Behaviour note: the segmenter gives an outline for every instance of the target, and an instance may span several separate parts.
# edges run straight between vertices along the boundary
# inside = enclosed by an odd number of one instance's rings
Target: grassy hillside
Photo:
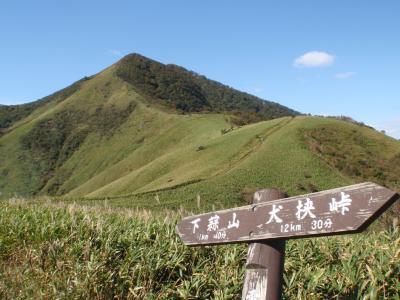
[[[290,110],[275,111],[271,103],[260,104],[260,100],[236,91],[175,66],[163,65],[137,55],[129,56],[90,79],[84,80],[59,93],[26,117],[14,122],[0,138],[0,191],[5,198],[15,194],[25,196],[44,194],[61,196],[89,203],[107,199],[110,204],[127,207],[174,208],[182,206],[195,209],[200,201],[203,210],[242,204],[255,189],[273,187],[293,195],[322,190],[367,180],[377,182],[399,191],[399,172],[400,143],[370,128],[334,119],[293,116]],[[200,91],[209,106],[208,113],[202,107],[199,112],[177,110],[168,105],[184,99],[193,99],[186,94],[193,84],[193,92]],[[290,116],[238,126],[235,109],[267,118],[286,113]],[[228,107],[229,97],[233,97],[231,111]],[[168,90],[169,84],[177,88]],[[225,113],[214,113],[223,109]],[[267,110],[271,115],[263,114]]]
[[[167,103],[174,103],[183,97],[175,93],[166,94],[162,97],[169,97],[167,102],[160,102],[156,96],[148,94],[144,86],[140,87],[121,78],[121,68],[133,59],[129,57],[95,76],[80,81],[63,90],[36,102],[18,106],[1,106],[0,111],[0,121],[2,133],[0,137],[0,192],[4,195],[18,194],[23,195],[47,194],[60,195],[76,190],[75,194],[83,195],[94,192],[104,185],[112,182],[143,166],[177,148],[177,141],[185,138],[189,144],[230,128],[233,120],[238,121],[238,116],[211,115],[201,116],[182,115],[178,107],[171,108]],[[268,118],[273,117],[296,114],[296,112],[275,104],[265,104],[259,99],[254,98],[251,103],[264,106],[264,113],[268,111]],[[249,95],[213,83],[202,88],[202,92],[213,94],[216,87],[229,92],[230,97],[246,100]],[[121,164],[127,158],[129,169],[125,168],[120,175],[106,170],[118,163]],[[191,80],[191,73],[182,71],[173,76],[174,80],[183,81]],[[259,116],[252,121],[267,117],[252,110],[251,115]],[[180,86],[178,90],[183,89],[190,92],[188,86]],[[209,80],[202,78],[201,83],[206,84]],[[141,59],[156,64],[155,62],[141,57]],[[144,153],[151,148],[152,153]],[[183,179],[177,179],[178,184]],[[153,147],[159,148],[154,152]],[[164,88],[157,91],[164,92]]]
[[[54,105],[64,100],[77,91],[81,86],[83,82],[90,78],[86,77],[63,89],[46,97],[45,97],[34,102],[25,104],[8,106],[4,105],[0,105],[0,135],[13,125],[19,121],[24,119],[30,115],[36,110],[36,114],[39,111],[43,112],[46,108],[47,110],[52,105]]]
[[[129,168],[131,162],[141,161],[141,157],[134,154],[105,172],[110,177],[113,173],[119,178],[106,185],[99,180],[107,175],[102,174],[66,195],[75,198],[86,193],[86,204],[95,203],[99,199],[107,199],[108,203],[123,206],[156,208],[184,206],[195,210],[200,200],[202,209],[206,210],[243,204],[243,200],[258,188],[275,187],[294,195],[346,185],[367,180],[375,181],[399,191],[398,181],[393,181],[392,178],[400,178],[396,167],[390,167],[389,162],[396,158],[400,150],[398,142],[370,129],[331,119],[300,117],[279,119],[234,129],[226,134],[214,131],[215,135],[183,146],[179,143],[176,149],[172,149],[163,156],[125,176],[120,176],[124,167]],[[354,159],[347,161],[345,165],[352,166],[356,173],[348,173],[332,164],[327,156],[314,150],[310,135],[327,127],[344,134],[350,132],[370,143],[365,149],[350,139],[342,141],[348,146],[336,150],[337,156],[341,156],[350,151]],[[357,163],[358,159],[372,151],[374,157],[369,168],[368,176]],[[160,147],[154,142],[154,148],[144,147],[144,153],[151,153]],[[379,179],[376,175],[378,170],[385,170],[386,179]],[[101,186],[99,190],[90,191],[95,185]],[[357,176],[358,172],[364,172],[362,176]],[[205,116],[208,122],[211,116]],[[203,129],[197,124],[196,129]],[[379,160],[382,164],[374,163]],[[82,193],[84,187],[88,189]]]
[[[101,127],[90,124],[92,119],[84,116],[82,125],[73,130],[63,127],[66,136],[57,137],[63,130],[55,130],[53,137],[49,131],[43,136],[53,143],[60,142],[52,148],[33,134],[22,136],[18,145],[26,155],[32,155],[25,149],[30,145],[37,163],[42,165],[40,172],[54,172],[43,185],[42,192],[64,194],[71,198],[83,197],[97,199],[106,199],[115,205],[155,207],[195,207],[199,197],[203,207],[236,205],[242,202],[243,195],[250,194],[257,188],[274,187],[287,191],[291,195],[336,187],[366,180],[374,181],[398,190],[398,169],[390,164],[400,153],[399,143],[369,129],[336,120],[304,117],[278,119],[241,127],[231,127],[225,115],[175,115],[166,113],[138,102],[124,123],[108,136],[100,132]],[[344,135],[343,140],[348,147],[340,147],[334,151],[339,158],[350,151],[354,157],[341,165],[350,166],[355,173],[350,173],[332,163],[327,155],[314,149],[315,140],[311,137],[325,128],[330,128],[344,134],[348,131],[369,143],[365,148]],[[373,153],[368,173],[358,164],[364,156]],[[57,128],[57,120],[69,117],[64,113],[62,118],[56,112],[52,126]],[[30,162],[16,159],[17,164]],[[13,143],[5,143],[3,147],[11,147]],[[44,125],[49,124],[50,120],[45,118]],[[70,115],[79,119],[77,112]],[[52,152],[52,160],[47,159]],[[382,171],[386,177],[379,176]],[[25,140],[30,138],[31,145]],[[4,165],[11,164],[9,159]],[[330,133],[329,137],[336,136]]]
[[[88,209],[75,206],[56,205],[49,200],[37,202],[15,199],[0,202],[0,298],[5,299],[198,299],[239,299],[243,282],[246,245],[236,245],[192,248],[184,246],[174,231],[175,224],[181,218],[179,214],[164,213],[164,218],[152,215],[144,211],[116,210],[105,208]],[[337,237],[296,240],[287,242],[284,279],[284,299],[400,299],[400,287],[398,276],[400,269],[400,227],[383,231]]]

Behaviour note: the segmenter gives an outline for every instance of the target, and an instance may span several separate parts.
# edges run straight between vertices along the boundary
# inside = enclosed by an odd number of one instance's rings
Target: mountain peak
[[[274,102],[261,99],[257,97],[244,92],[239,91],[215,81],[209,79],[194,72],[173,64],[164,64],[136,53],[132,53],[122,58],[117,64],[117,76],[132,85],[139,92],[154,99],[163,104],[183,112],[228,112],[232,114],[239,115],[242,123],[249,123],[286,116],[294,116],[300,113]]]
[[[128,63],[137,62],[135,63],[142,62],[149,62],[161,64],[163,64],[157,61],[142,55],[134,52],[126,55],[120,59],[117,63],[117,65],[122,65]]]

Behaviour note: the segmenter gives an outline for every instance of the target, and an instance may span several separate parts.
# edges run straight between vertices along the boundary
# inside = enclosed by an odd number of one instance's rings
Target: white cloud
[[[344,73],[339,73],[335,74],[335,78],[338,79],[347,79],[356,75],[356,72],[342,72]]]
[[[120,57],[122,56],[122,52],[118,50],[114,49],[110,50],[109,49],[109,53],[113,55],[113,56]]]
[[[320,67],[332,65],[334,61],[334,56],[328,53],[319,51],[312,51],[304,54],[295,59],[293,65],[296,67]]]

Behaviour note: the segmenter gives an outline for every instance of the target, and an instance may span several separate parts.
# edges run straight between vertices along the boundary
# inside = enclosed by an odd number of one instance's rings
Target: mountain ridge
[[[49,95],[34,101],[22,104],[14,105],[0,105],[0,132],[5,130],[13,125],[17,122],[24,118],[29,116],[33,111],[43,106],[52,102],[60,102],[62,101],[77,90],[83,82],[90,79],[90,77],[85,77],[81,79],[64,88]]]
[[[223,85],[211,82],[180,67],[170,68],[156,62],[145,63],[145,71],[138,73],[139,79],[130,74],[142,61],[135,56],[132,64],[130,56],[127,68],[124,59],[99,73],[69,86],[66,91],[53,94],[27,115],[18,115],[0,137],[0,191],[5,198],[16,194],[24,196],[49,195],[89,201],[96,199],[109,199],[114,205],[148,207],[146,208],[193,206],[200,197],[205,207],[238,205],[256,189],[270,187],[278,188],[292,195],[321,190],[368,180],[377,182],[396,190],[400,190],[400,169],[391,167],[400,158],[400,143],[370,128],[336,119],[300,116],[288,108],[286,116],[281,116],[281,111],[272,105],[271,116],[261,110],[270,106],[239,92],[231,107],[224,107],[233,90]],[[222,90],[227,96],[221,103],[222,109],[215,103]],[[179,103],[188,104],[195,103],[193,109],[185,110]],[[121,78],[121,64],[128,77]],[[248,107],[242,111],[240,107],[246,103],[249,98]],[[148,82],[153,82],[154,88],[148,87]],[[194,86],[194,93],[186,88]]]
[[[238,115],[242,114],[240,122],[249,123],[289,115],[300,115],[300,113],[277,103],[259,98],[246,92],[240,91],[199,74],[174,64],[163,64],[155,60],[146,57],[137,53],[132,53],[125,56],[110,67],[111,68],[115,67],[117,75],[128,82],[132,83],[132,79],[124,68],[128,64],[132,64],[142,63],[146,65],[150,65],[154,68],[167,70],[169,75],[179,70],[174,79],[172,85],[183,78],[188,77],[197,78],[195,85],[188,87],[198,91],[202,88],[198,85],[207,85],[203,82],[210,82],[210,85],[229,92],[227,97],[235,98],[236,94],[240,94],[246,101],[250,101],[253,106],[251,109],[244,112],[253,114],[253,116],[243,116],[243,111],[239,112],[239,107],[225,107],[220,105],[210,110],[209,106],[197,106],[193,102],[191,106],[182,102],[174,103],[175,99],[170,107],[174,108],[182,112],[232,112]],[[0,104],[0,131],[4,131],[20,120],[26,117],[36,109],[51,102],[60,102],[64,100],[79,89],[83,83],[97,76],[100,73],[90,76],[86,76],[80,79],[66,87],[49,95],[34,101],[16,105],[4,105]],[[146,96],[146,90],[136,82],[135,88]],[[178,91],[187,90],[187,86],[178,87]],[[171,93],[171,91],[159,91],[160,95]],[[269,112],[267,116],[265,110],[274,109],[276,113]],[[261,108],[265,111],[260,114]],[[205,95],[197,95],[201,98]],[[214,98],[213,103],[217,102]],[[107,68],[101,72],[104,72]],[[161,99],[165,100],[165,97]],[[242,106],[241,109],[246,106]]]
[[[241,116],[243,124],[285,116],[292,115],[290,116],[299,115],[298,112],[271,101],[261,99],[257,97],[244,92],[239,91],[179,66],[172,64],[164,64],[145,57],[139,54],[134,53],[126,56],[116,63],[117,68],[116,73],[119,77],[135,86],[146,94],[162,100],[174,108],[184,112],[230,112]]]

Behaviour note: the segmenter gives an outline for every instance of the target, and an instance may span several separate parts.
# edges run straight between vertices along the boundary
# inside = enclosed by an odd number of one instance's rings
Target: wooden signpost
[[[340,234],[361,232],[400,197],[397,193],[376,184],[369,182],[300,196],[284,198],[285,195],[275,190],[264,190],[256,192],[254,196],[254,204],[246,206],[203,214],[184,218],[176,229],[185,244],[191,246],[227,244],[232,243],[253,243],[249,247],[246,276],[242,299],[246,300],[271,299],[279,299],[281,291],[284,250],[286,239],[298,238],[314,236],[324,236]],[[253,272],[253,268],[259,270]]]

